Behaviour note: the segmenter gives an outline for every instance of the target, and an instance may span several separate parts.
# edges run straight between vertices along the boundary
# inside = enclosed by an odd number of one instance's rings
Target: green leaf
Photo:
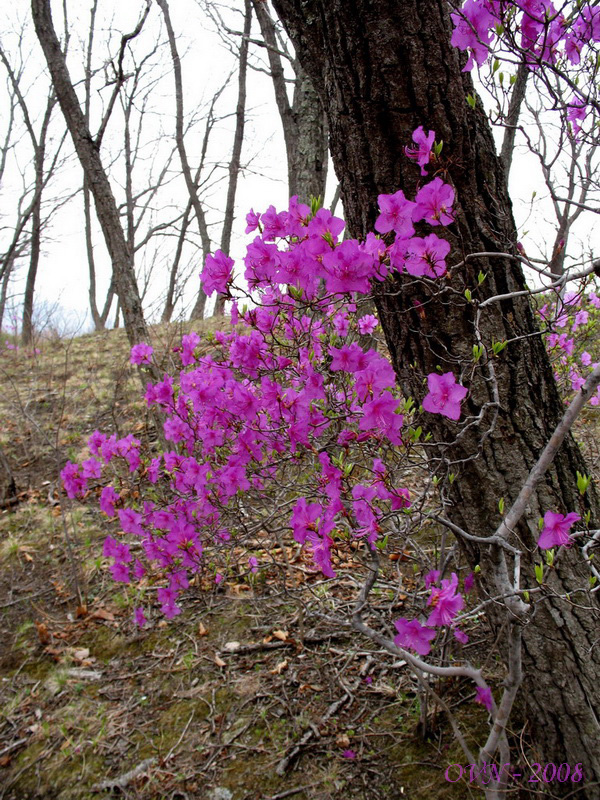
[[[543,582],[543,565],[541,564],[536,564],[535,567],[535,574],[537,583],[541,585]]]
[[[597,577],[595,576],[590,576],[589,581],[590,588],[593,588],[595,585],[597,581]]]
[[[472,298],[472,294],[470,290],[468,289],[466,289],[464,293],[465,296],[468,302],[471,302]]]
[[[476,99],[472,94],[468,94],[466,99],[469,106],[473,109],[475,109],[476,105]]]
[[[591,482],[591,477],[588,476],[577,471],[576,473],[577,477],[577,486],[579,491],[581,495],[584,495],[588,488]]]
[[[524,590],[522,594],[526,602],[529,603],[530,599],[530,596],[528,591],[526,590]]]
[[[498,504],[499,511],[502,516],[504,514],[505,504],[505,502],[503,496],[499,501]]]
[[[478,275],[478,285],[480,285],[484,282],[486,278],[486,274],[481,271],[480,271]]]
[[[483,355],[484,349],[482,345],[478,346],[479,345],[474,345],[473,348],[473,358],[474,362],[478,362],[482,355]]]
[[[550,566],[552,566],[554,562],[555,553],[554,549],[550,549],[545,552],[546,563]]]
[[[389,536],[387,534],[383,539],[379,540],[375,543],[378,550],[384,550],[387,545]]]
[[[323,201],[321,196],[316,197],[312,196],[310,198],[310,204],[311,214],[314,218],[315,215],[322,206]]]
[[[443,141],[442,139],[439,143],[435,141],[434,145],[433,150],[436,157],[439,158],[440,155],[443,147]]]

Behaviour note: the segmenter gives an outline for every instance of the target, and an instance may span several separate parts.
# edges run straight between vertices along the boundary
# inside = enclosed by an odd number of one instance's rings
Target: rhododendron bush
[[[437,178],[424,184],[413,202],[401,193],[379,197],[381,212],[376,227],[389,241],[371,234],[364,243],[340,239],[345,223],[324,209],[312,210],[293,197],[286,212],[249,213],[247,233],[259,232],[246,250],[244,279],[247,290],[239,287],[232,307],[231,332],[216,331],[211,356],[195,355],[201,339],[195,332],[184,336],[179,351],[181,373],[147,386],[146,402],[164,415],[164,436],[173,448],[152,457],[140,451],[140,442],[131,436],[119,439],[96,432],[89,439],[90,459],[66,466],[61,475],[71,498],[87,492],[89,480],[112,476],[99,495],[101,508],[133,540],[121,541],[118,533],[107,538],[104,549],[115,580],[126,583],[142,578],[148,569],[160,571],[165,582],[156,592],[162,610],[169,618],[181,612],[177,600],[196,572],[210,573],[217,582],[227,578],[232,545],[247,547],[247,569],[257,570],[256,554],[276,532],[290,531],[295,541],[309,552],[314,568],[330,579],[336,576],[331,554],[359,542],[373,549],[394,531],[405,530],[404,515],[411,505],[410,492],[403,483],[417,436],[412,427],[416,413],[414,401],[400,398],[390,361],[375,349],[360,344],[362,336],[371,336],[378,325],[374,315],[357,313],[357,301],[369,292],[371,280],[382,281],[393,270],[436,280],[445,273],[449,243],[435,234],[416,237],[414,223],[424,219],[433,227],[452,223],[453,190]],[[467,390],[452,373],[430,374],[421,399],[425,411],[458,420]],[[232,293],[234,261],[219,251],[207,258],[202,277],[206,290]],[[123,488],[132,480],[146,484],[140,500],[133,505],[123,499]],[[150,364],[152,348],[144,343],[132,347],[131,363]],[[435,617],[450,625],[459,606],[453,614]],[[429,151],[418,156],[422,166],[429,161]],[[146,619],[141,609],[135,615],[139,623]],[[244,294],[247,305],[238,309]]]

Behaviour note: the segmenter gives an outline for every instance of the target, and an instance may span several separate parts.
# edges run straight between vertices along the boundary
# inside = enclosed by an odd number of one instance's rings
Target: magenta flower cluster
[[[600,9],[594,1],[556,4],[550,0],[465,0],[461,8],[451,14],[454,29],[451,41],[452,45],[470,54],[463,71],[470,71],[476,63],[479,67],[486,61],[495,42],[499,40],[511,50],[515,42],[532,70],[538,69],[541,64],[578,67],[585,56],[585,50],[600,42]],[[571,124],[573,136],[577,138],[587,114],[587,99],[585,93],[577,89],[577,80],[570,82],[575,91],[565,110],[565,119]]]
[[[216,584],[227,578],[227,559],[219,559],[219,552],[239,539],[240,502],[260,509],[289,466],[308,477],[295,486],[296,499],[278,514],[326,578],[336,576],[331,552],[340,540],[362,539],[373,548],[383,531],[383,516],[410,508],[409,491],[396,480],[393,463],[384,463],[379,453],[401,447],[404,418],[391,363],[374,349],[362,349],[355,336],[373,333],[378,323],[373,314],[357,318],[355,296],[369,293],[372,281],[382,281],[394,270],[434,280],[445,273],[450,243],[434,234],[415,237],[414,222],[444,227],[452,222],[453,189],[437,177],[421,186],[413,201],[400,192],[379,197],[380,214],[375,225],[386,241],[370,233],[365,242],[341,238],[345,223],[323,208],[314,213],[294,197],[286,211],[249,212],[246,231],[255,234],[244,259],[244,277],[249,290],[247,306],[241,310],[233,300],[231,332],[216,331],[211,356],[197,354],[201,341],[196,332],[185,335],[178,350],[182,367],[178,377],[170,375],[147,387],[146,402],[164,416],[164,435],[172,447],[154,458],[143,456],[139,441],[131,435],[120,439],[96,431],[89,439],[90,458],[79,464],[68,463],[61,473],[69,497],[81,496],[110,470],[115,480],[101,489],[100,506],[107,518],[118,523],[121,533],[107,537],[104,552],[115,580],[125,582],[140,578],[148,567],[164,577],[156,598],[168,618],[180,613],[177,600],[194,573],[211,568]],[[448,373],[429,376],[423,408],[458,421],[466,390]],[[234,261],[219,250],[207,258],[201,277],[206,291],[232,294]],[[428,163],[435,133],[413,135],[418,148],[407,153],[423,168]],[[133,473],[151,487],[145,499],[132,503],[121,488]],[[131,362],[141,366],[151,362],[153,349],[144,343],[132,347]],[[450,606],[451,589],[445,587],[431,618]],[[246,557],[246,570],[256,572],[260,566],[256,556]],[[136,556],[119,537],[134,537]],[[135,620],[143,622],[143,610],[137,609]],[[348,471],[348,463],[364,465]]]
[[[593,291],[568,291],[561,296],[557,294],[555,299],[546,303],[537,311],[545,331],[545,344],[554,367],[554,374],[561,391],[567,400],[584,385],[586,378],[590,371],[597,367],[600,360],[600,352],[598,346],[597,326],[600,319],[600,297]],[[589,402],[591,406],[600,406],[600,386]]]

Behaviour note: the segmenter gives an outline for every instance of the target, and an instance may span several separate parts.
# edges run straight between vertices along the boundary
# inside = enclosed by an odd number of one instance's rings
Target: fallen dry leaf
[[[226,666],[226,662],[222,659],[221,659],[219,655],[215,655],[214,660],[215,664],[220,667],[224,667]]]
[[[288,660],[284,660],[284,661],[278,663],[274,669],[270,670],[270,674],[278,675],[288,668],[289,664]]]
[[[48,645],[51,640],[51,636],[47,626],[44,622],[35,621],[35,625],[37,630],[39,640],[42,645]]]
[[[277,631],[273,631],[273,637],[281,641],[285,642],[289,638],[289,634],[287,631],[281,630],[275,630]]]
[[[198,625],[198,627],[197,632],[200,637],[207,636],[209,632],[209,631],[201,621]]]
[[[97,619],[107,621],[114,621],[116,616],[109,611],[103,608],[99,608],[92,612],[89,619]]]

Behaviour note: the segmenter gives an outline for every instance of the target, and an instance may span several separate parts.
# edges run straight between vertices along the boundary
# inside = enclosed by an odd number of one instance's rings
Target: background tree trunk
[[[297,195],[302,202],[308,202],[311,197],[325,197],[328,156],[328,141],[327,122],[320,96],[316,91],[309,76],[298,59],[291,60],[296,78],[292,103],[289,102],[281,49],[277,37],[275,24],[269,12],[267,4],[261,0],[252,0],[266,48],[277,105],[282,125],[288,166],[288,188],[290,196]]]
[[[220,248],[224,253],[229,254],[235,209],[235,204],[238,179],[241,168],[241,156],[244,137],[246,110],[246,85],[248,58],[249,41],[252,19],[252,9],[251,0],[245,0],[245,12],[243,33],[239,51],[238,96],[236,111],[236,122],[233,146],[229,166],[229,178],[224,220],[221,237],[221,244]],[[225,296],[217,293],[215,304],[215,315],[224,315]]]
[[[442,233],[452,243],[449,266],[476,252],[516,253],[517,237],[504,174],[481,103],[471,110],[465,98],[474,92],[470,75],[461,72],[463,58],[450,46],[451,24],[444,0],[274,0],[274,4],[327,111],[332,155],[341,186],[349,233],[363,237],[372,228],[377,215],[377,195],[403,189],[409,198],[422,181],[417,167],[402,155],[416,126],[435,130],[437,141],[444,140],[440,174],[456,186],[456,223]],[[482,317],[482,340],[510,342],[494,364],[498,380],[499,416],[490,436],[483,436],[492,418],[493,407],[451,447],[431,451],[438,474],[451,471],[458,476],[447,490],[450,520],[476,535],[490,535],[500,521],[498,502],[503,496],[509,508],[563,412],[552,371],[527,298],[523,297],[492,304]],[[592,652],[598,637],[598,598],[586,592],[587,578],[575,548],[562,554],[559,568],[549,571],[533,618],[524,626],[524,694],[529,707],[528,721],[539,761],[582,763],[586,781],[577,797],[597,798],[600,778],[600,728],[597,715],[600,660]],[[517,259],[479,257],[453,269],[448,279],[433,289],[400,275],[377,290],[376,303],[398,380],[405,394],[422,401],[425,375],[439,367],[460,377],[472,364],[474,306],[463,299],[467,287],[477,299],[524,289],[524,278]],[[534,585],[538,518],[547,510],[584,512],[591,503],[592,525],[599,520],[597,495],[589,491],[583,501],[576,489],[575,471],[587,472],[578,447],[570,436],[563,446],[513,540],[526,554],[523,568],[527,585]],[[471,386],[466,413],[477,414],[485,403],[494,403],[491,382],[476,376]],[[497,555],[489,548],[461,544],[471,565],[481,564],[483,581]],[[437,414],[426,421],[437,442],[450,442],[456,437],[457,425]],[[572,793],[574,785],[553,785],[553,793]],[[492,625],[502,622],[502,614],[491,612]],[[578,603],[558,599],[572,592]],[[487,277],[478,289],[479,272]]]
[[[111,259],[115,288],[118,296],[129,341],[133,344],[147,339],[148,335],[130,252],[124,234],[115,200],[99,154],[100,133],[97,141],[93,140],[71,81],[64,56],[53,26],[49,0],[31,0],[32,15],[37,36],[44,53],[56,95],[95,202],[96,210]]]

